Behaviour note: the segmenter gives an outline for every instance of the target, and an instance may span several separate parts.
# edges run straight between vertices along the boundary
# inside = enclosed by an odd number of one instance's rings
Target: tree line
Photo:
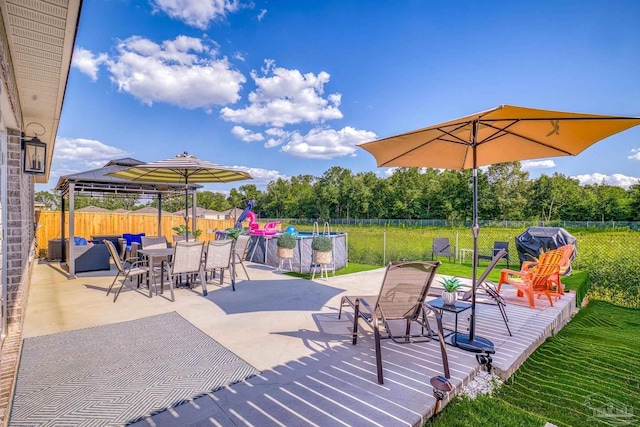
[[[336,218],[423,219],[470,220],[472,216],[472,170],[458,171],[424,168],[397,168],[390,177],[380,177],[372,172],[353,173],[348,169],[334,165],[321,176],[303,175],[270,181],[264,192],[252,184],[245,184],[231,190],[228,195],[209,191],[198,191],[197,206],[222,212],[233,207],[243,209],[251,198],[255,200],[254,212],[262,218],[315,218],[324,220]],[[578,180],[558,173],[531,179],[518,161],[493,165],[478,171],[478,215],[484,220],[640,221],[640,182],[627,189],[603,183],[581,186]],[[102,207],[112,210],[120,208],[131,210],[158,205],[156,200],[144,204],[134,196],[105,196],[98,198],[79,196],[75,198],[76,209],[90,205]],[[44,191],[36,192],[36,202],[43,203],[46,209],[60,209],[59,195]],[[163,209],[172,212],[184,209],[184,196],[163,197]]]

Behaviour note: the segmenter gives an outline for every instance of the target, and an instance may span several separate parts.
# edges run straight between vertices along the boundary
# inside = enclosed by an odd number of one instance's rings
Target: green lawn
[[[577,301],[581,301],[588,289],[589,281],[589,275],[585,272],[574,271],[571,276],[562,277],[562,281],[566,289],[577,291],[578,295]],[[459,264],[445,259],[441,259],[442,264],[438,269],[439,274],[454,276],[465,278],[471,278],[472,274],[472,267],[469,263]],[[381,268],[381,266],[376,265],[353,263],[350,262],[347,267],[337,270],[335,275],[341,275]],[[489,274],[488,279],[496,282],[499,280],[500,270],[506,266],[503,264],[500,264]],[[308,274],[293,272],[284,273],[294,277],[310,279],[312,274]],[[487,266],[486,263],[481,263],[478,269],[478,277],[482,274]]]
[[[376,269],[381,268],[381,266],[353,263],[350,262],[347,267],[335,271],[335,275],[342,275],[354,273]],[[285,274],[295,277],[309,279],[311,279],[311,274],[300,273],[296,272],[286,272]],[[315,274],[318,276],[318,273]]]
[[[640,348],[640,310],[620,307],[601,301],[593,301],[581,311],[558,334],[548,339],[492,397],[484,397],[475,401],[456,399],[438,416],[427,422],[426,426],[514,426],[543,425],[547,421],[559,426],[612,425],[638,425],[640,412],[640,358],[637,353]]]

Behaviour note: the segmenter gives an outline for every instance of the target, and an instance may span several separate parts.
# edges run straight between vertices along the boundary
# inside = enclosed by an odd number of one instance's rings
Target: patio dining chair
[[[169,284],[172,301],[175,301],[173,283],[176,278],[182,275],[192,275],[190,282],[191,289],[194,287],[195,278],[196,274],[200,279],[203,289],[203,295],[207,296],[206,282],[204,279],[204,270],[202,261],[204,246],[204,242],[200,241],[179,241],[176,244],[170,265],[169,276]]]
[[[233,259],[234,265],[240,264],[242,267],[247,277],[247,280],[250,280],[250,278],[244,264],[250,240],[250,235],[239,235],[236,241],[233,251]],[[237,271],[234,266],[234,271],[237,277]]]
[[[437,322],[437,334],[439,339],[445,377],[450,378],[447,356],[442,325],[442,316],[440,312],[430,307],[425,300],[440,262],[393,262],[388,265],[378,296],[342,296],[338,318],[341,317],[343,307],[348,305],[354,307],[352,342],[353,346],[357,343],[358,327],[359,318],[365,320],[373,329],[374,335],[378,384],[383,384],[383,371],[382,367],[381,338],[391,338],[394,342],[400,344],[431,341],[434,335],[428,323],[427,314],[430,312],[434,314]],[[391,322],[404,323],[403,333],[399,335],[392,330]],[[420,328],[419,333],[411,328],[414,324]],[[382,337],[380,329],[384,330],[386,335]]]
[[[141,236],[141,249],[161,249],[168,248],[169,246],[167,239],[163,236]],[[155,272],[162,274],[164,273],[163,269],[168,265],[169,257],[154,257],[153,261],[153,265],[148,266]]]
[[[125,265],[121,259],[114,244],[110,241],[105,239],[103,242],[107,247],[117,270],[118,271],[114,279],[107,292],[108,296],[119,277],[122,276],[122,282],[120,287],[114,293],[114,304],[126,281],[135,277],[139,279],[144,275],[149,275],[149,267],[145,265],[144,261],[138,261]],[[138,285],[139,287],[140,280],[138,280]]]
[[[220,286],[223,286],[224,270],[229,270],[231,265],[232,245],[233,241],[230,239],[226,240],[214,240],[210,241],[207,247],[205,258],[204,272],[205,276],[203,280],[207,281],[207,272],[212,272],[212,278],[214,278],[216,271],[219,271],[220,277]],[[235,291],[234,281],[232,279],[232,287]]]

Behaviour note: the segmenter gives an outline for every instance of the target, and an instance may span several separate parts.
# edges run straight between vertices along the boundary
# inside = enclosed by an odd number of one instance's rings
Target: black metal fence
[[[342,225],[355,226],[382,226],[429,227],[453,228],[460,227],[471,227],[472,221],[451,221],[439,219],[338,219],[321,220],[307,218],[303,219],[261,219],[262,222],[279,221],[282,223],[311,225],[315,223],[319,223],[321,228],[325,222],[332,226]],[[614,230],[633,230],[640,231],[640,222],[636,221],[524,221],[502,220],[479,220],[479,226],[484,227],[525,228],[533,226],[547,227],[580,228],[605,230],[609,229]]]

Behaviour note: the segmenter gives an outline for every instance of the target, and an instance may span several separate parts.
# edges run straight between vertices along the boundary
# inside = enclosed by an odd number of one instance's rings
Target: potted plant
[[[185,236],[187,231],[187,228],[185,224],[181,224],[181,225],[174,227],[172,227],[172,229],[177,235],[181,236]],[[202,230],[190,230],[189,232],[189,236],[194,238],[196,239],[201,236]]]
[[[290,234],[285,233],[279,236],[277,240],[277,254],[279,258],[288,259],[293,258],[293,250],[296,245],[296,241],[295,237]]]
[[[237,240],[239,236],[245,232],[246,231],[240,228],[228,228],[224,231],[226,231],[226,236],[231,239],[235,241]]]
[[[444,290],[442,294],[442,298],[445,305],[452,305],[456,303],[457,297],[457,291],[462,285],[457,277],[452,277],[450,278],[446,278],[442,279],[440,283],[443,285]]]
[[[324,236],[318,236],[314,238],[311,245],[314,252],[313,262],[317,264],[328,264],[331,262],[332,256],[333,243],[331,237],[322,235]]]

